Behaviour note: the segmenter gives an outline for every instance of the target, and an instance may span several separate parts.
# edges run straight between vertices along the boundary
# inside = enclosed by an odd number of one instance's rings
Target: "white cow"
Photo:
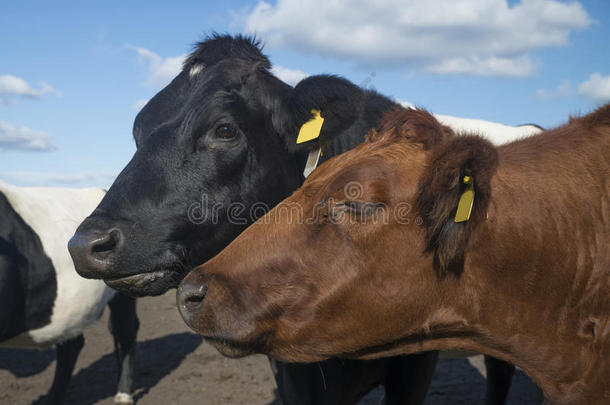
[[[135,345],[138,322],[135,312],[135,300],[117,293],[101,281],[85,279],[77,274],[67,248],[67,243],[79,224],[97,205],[104,195],[104,191],[100,189],[78,189],[41,187],[19,188],[0,181],[0,303],[0,346],[27,348],[45,348],[57,345],[57,364],[55,378],[48,397],[50,403],[60,403],[64,396],[78,355],[84,343],[83,330],[99,319],[106,305],[111,309],[111,330],[120,350],[121,374],[118,393],[114,400],[118,403],[132,403],[133,353]]]

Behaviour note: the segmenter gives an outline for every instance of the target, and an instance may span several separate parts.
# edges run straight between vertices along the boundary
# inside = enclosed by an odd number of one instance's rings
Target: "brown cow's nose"
[[[93,230],[78,230],[68,243],[68,249],[71,255],[78,273],[82,276],[88,278],[105,278],[105,273],[110,265],[112,257],[116,254],[123,242],[123,235],[119,228],[113,228],[105,231]]]
[[[192,327],[192,321],[194,316],[201,311],[208,288],[207,284],[203,283],[199,276],[196,274],[197,270],[194,270],[182,281],[178,289],[176,298],[179,310],[183,318],[188,325]]]

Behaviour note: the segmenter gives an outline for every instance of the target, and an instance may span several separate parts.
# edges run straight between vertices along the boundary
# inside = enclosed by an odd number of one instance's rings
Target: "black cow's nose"
[[[68,243],[68,249],[71,255],[77,271],[81,276],[88,278],[105,278],[105,273],[110,265],[113,257],[119,249],[123,242],[124,237],[119,228],[113,228],[108,230],[102,231],[93,229],[85,230],[78,230]]]
[[[208,287],[198,275],[198,270],[194,270],[182,281],[177,291],[177,304],[180,312],[185,321],[191,326],[193,320],[193,316],[200,312],[202,308],[204,300],[208,290]]]

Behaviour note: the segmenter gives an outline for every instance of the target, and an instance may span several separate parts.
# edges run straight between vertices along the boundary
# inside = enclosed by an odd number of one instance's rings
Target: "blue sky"
[[[606,0],[561,1],[557,0],[433,0],[335,1],[323,2],[286,0],[278,2],[236,1],[212,2],[159,2],[145,1],[63,2],[5,1],[0,8],[0,179],[19,185],[88,186],[108,186],[136,150],[130,132],[139,106],[167,84],[194,43],[213,31],[224,33],[254,33],[265,42],[265,50],[280,77],[292,82],[308,74],[334,73],[398,99],[420,105],[435,113],[488,120],[513,125],[532,122],[547,127],[560,125],[571,115],[585,114],[610,99],[610,2]]]

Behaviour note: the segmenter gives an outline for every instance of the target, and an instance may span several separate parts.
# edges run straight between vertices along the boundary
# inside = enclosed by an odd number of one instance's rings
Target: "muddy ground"
[[[138,312],[141,323],[139,335],[135,400],[140,405],[219,404],[280,405],[275,395],[275,384],[266,356],[253,356],[238,360],[224,358],[198,336],[190,332],[176,311],[174,293],[170,292],[163,297],[145,298],[138,300]],[[117,372],[112,339],[106,328],[108,316],[107,310],[100,321],[86,331],[84,348],[78,360],[67,398],[66,404],[111,404],[115,393]],[[45,351],[0,349],[0,405],[43,404],[44,396],[51,384],[55,366],[54,349]],[[440,361],[425,405],[464,404],[483,404],[484,380],[481,355],[470,359],[444,359]],[[533,383],[520,371],[514,377],[509,400],[510,405],[537,405],[537,391]],[[362,400],[359,405],[378,404],[383,393],[381,388],[373,391]]]

